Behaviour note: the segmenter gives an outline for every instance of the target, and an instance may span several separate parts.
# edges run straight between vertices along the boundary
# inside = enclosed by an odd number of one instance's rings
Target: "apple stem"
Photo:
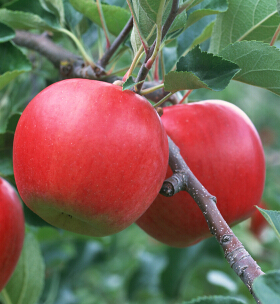
[[[106,41],[106,49],[109,49],[111,44],[110,43],[109,36],[109,32],[107,27],[105,18],[103,12],[101,2],[100,0],[96,0],[96,4],[97,6],[100,19],[101,24],[105,35]]]
[[[179,149],[169,136],[168,138],[169,146],[169,165],[174,174],[164,182],[160,192],[163,195],[169,197],[181,191],[187,191],[195,201],[201,210],[206,220],[210,231],[215,237],[223,249],[226,259],[235,272],[247,287],[255,299],[257,303],[261,303],[252,290],[252,285],[255,278],[264,274],[256,262],[246,250],[242,244],[235,235],[218,210],[215,197],[209,193],[194,175],[182,157]]]
[[[280,31],[280,25],[279,25],[276,30],[271,40],[270,45],[271,46],[273,46],[275,43],[279,35]]]
[[[156,85],[153,87],[146,89],[141,90],[140,95],[146,95],[155,91],[159,89],[164,88],[164,84],[161,83],[161,84]]]
[[[141,44],[141,46],[136,53],[129,68],[123,78],[123,81],[127,80],[131,75],[132,75],[133,71],[138,64],[141,59],[145,53],[143,50],[143,46]]]
[[[155,108],[161,105],[171,97],[174,93],[172,92],[170,92],[158,102],[152,106]]]
[[[154,76],[154,81],[159,81],[159,56],[158,56],[155,61],[155,65]]]
[[[59,31],[62,33],[66,34],[67,36],[71,38],[76,45],[82,56],[86,64],[92,66],[90,67],[95,68],[96,66],[96,64],[94,62],[87,53],[84,48],[82,44],[76,36],[70,31],[66,29],[62,28]]]
[[[182,104],[188,97],[192,92],[194,90],[188,90],[184,95],[180,101],[179,104]]]

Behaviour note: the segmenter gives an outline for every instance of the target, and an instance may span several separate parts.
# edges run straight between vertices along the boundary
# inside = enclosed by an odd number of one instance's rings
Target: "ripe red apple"
[[[21,197],[29,208],[49,223],[57,227],[86,235],[103,236],[119,232],[134,222],[141,216],[157,196],[165,177],[168,165],[168,145],[167,136],[158,114],[146,99],[128,90],[123,91],[120,86],[97,81],[81,79],[70,79],[55,83],[42,91],[28,104],[21,117],[16,129],[14,141],[14,171],[16,183]]]
[[[0,249],[0,292],[7,283],[13,272],[20,256],[23,244],[25,231],[23,210],[22,205],[18,196],[16,192],[12,186],[6,181],[0,177]]]
[[[268,226],[269,224],[259,210],[258,211],[257,207],[251,218],[250,229],[251,232],[253,233],[255,237],[259,239],[264,228]],[[268,209],[265,202],[263,201],[261,201],[259,205],[260,208],[264,209]]]
[[[255,127],[243,111],[232,104],[218,100],[213,100],[173,106],[165,108],[161,118],[167,133],[180,149],[182,156],[194,174],[210,193],[217,197],[217,206],[228,224],[234,224],[250,216],[255,209],[254,205],[259,205],[263,191],[265,176],[265,163],[264,154],[261,142]],[[159,194],[155,201],[137,222],[140,227],[156,239],[171,246],[178,247],[188,246],[210,236],[209,230],[204,217],[197,205],[187,192],[180,192],[172,197],[168,198]],[[166,178],[171,176],[173,171],[169,168]]]

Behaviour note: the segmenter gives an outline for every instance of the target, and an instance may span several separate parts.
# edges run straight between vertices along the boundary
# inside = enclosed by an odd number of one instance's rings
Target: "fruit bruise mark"
[[[65,215],[63,214],[67,215],[71,220],[73,216],[69,214],[65,214],[64,212],[61,212],[61,215]]]

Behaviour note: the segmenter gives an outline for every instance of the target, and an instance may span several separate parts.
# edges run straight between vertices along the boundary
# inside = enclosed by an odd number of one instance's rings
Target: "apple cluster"
[[[265,175],[265,163],[262,145],[256,129],[245,113],[235,106],[224,101],[215,100],[165,107],[161,118],[145,98],[128,90],[122,91],[121,86],[92,80],[80,79],[70,79],[58,82],[48,87],[38,94],[27,106],[20,119],[15,133],[13,158],[15,179],[21,197],[27,206],[50,224],[60,228],[91,236],[105,236],[119,232],[135,222],[152,237],[171,246],[182,247],[191,245],[210,235],[205,219],[196,204],[187,192],[181,192],[169,198],[159,194],[163,181],[173,174],[168,165],[169,153],[167,135],[171,137],[180,150],[183,157],[190,168],[210,193],[217,197],[218,207],[228,224],[234,224],[250,216],[262,197]]]

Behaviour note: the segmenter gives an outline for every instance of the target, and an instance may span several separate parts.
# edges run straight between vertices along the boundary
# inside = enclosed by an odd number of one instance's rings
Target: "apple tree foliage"
[[[253,289],[262,304],[280,303],[280,244],[280,193],[279,189],[280,139],[280,55],[278,35],[280,30],[280,2],[276,0],[179,0],[181,10],[167,30],[162,41],[158,41],[159,60],[154,59],[147,81],[162,79],[161,87],[173,93],[180,100],[186,92],[191,92],[189,100],[217,98],[229,101],[239,106],[249,115],[259,131],[266,152],[267,172],[264,199],[270,210],[259,209],[269,224],[258,239],[249,230],[249,220],[236,226],[234,231],[265,273],[254,281]],[[115,235],[103,238],[94,238],[78,235],[53,228],[25,207],[26,233],[24,248],[16,269],[8,284],[0,295],[0,302],[5,304],[66,303],[185,303],[211,303],[238,304],[255,302],[244,285],[232,272],[215,240],[208,239],[190,247],[181,249],[167,247],[154,241],[135,225]],[[0,0],[0,175],[14,185],[12,154],[13,137],[19,117],[29,101],[46,86],[61,79],[60,71],[52,59],[46,58],[40,47],[17,44],[18,31],[40,35],[49,39],[64,50],[82,58],[85,63],[97,62],[104,54],[108,41],[113,42],[133,15],[134,26],[129,36],[124,39],[111,57],[105,68],[106,72],[121,79],[131,66],[133,59],[137,61],[123,87],[128,89],[138,84],[137,75],[143,59],[143,49],[152,47],[157,38],[157,29],[163,27],[168,18],[173,1],[133,0],[109,0],[103,1],[79,0]]]

